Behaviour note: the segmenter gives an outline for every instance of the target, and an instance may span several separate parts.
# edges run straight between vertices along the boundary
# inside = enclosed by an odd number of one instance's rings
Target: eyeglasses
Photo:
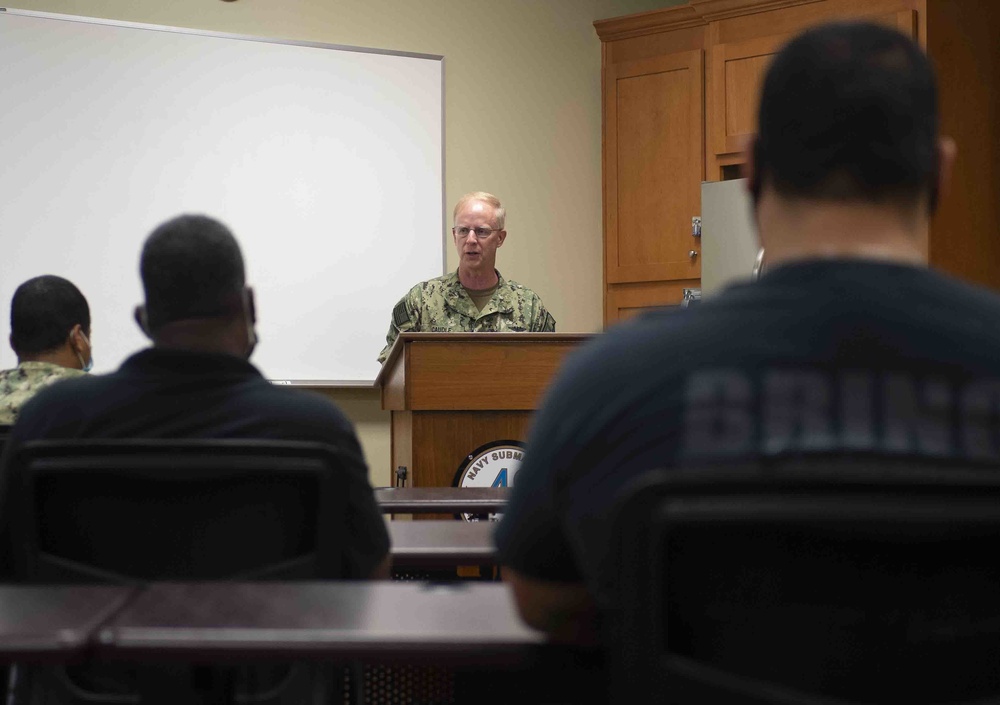
[[[484,239],[489,237],[494,232],[498,232],[502,229],[492,229],[481,227],[472,228],[463,226],[459,227],[453,227],[452,230],[454,234],[462,238],[466,238],[473,231],[478,239]]]

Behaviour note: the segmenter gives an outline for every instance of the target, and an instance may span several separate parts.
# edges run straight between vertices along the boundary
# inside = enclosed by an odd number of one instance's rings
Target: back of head
[[[242,311],[245,276],[243,258],[235,238],[225,225],[209,217],[198,215],[182,215],[158,226],[147,239],[142,251],[140,267],[145,294],[147,323],[150,331],[175,321],[229,316]]]
[[[79,323],[84,333],[89,335],[91,324],[89,306],[84,296],[74,284],[64,278],[52,275],[43,275],[24,282],[16,290],[12,299],[10,318],[11,333],[10,340],[12,348],[19,358],[51,351],[65,343],[72,328]]]
[[[759,112],[759,131],[755,149],[755,197],[768,186],[784,197],[913,205],[925,197],[933,209],[938,165],[936,89],[932,66],[917,44],[897,31],[878,25],[858,22],[831,23],[806,32],[787,44],[773,61],[764,81]]]

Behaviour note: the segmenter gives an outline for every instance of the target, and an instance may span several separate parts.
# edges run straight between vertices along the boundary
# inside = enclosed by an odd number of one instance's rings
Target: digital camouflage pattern
[[[386,345],[378,356],[379,363],[384,362],[399,333],[412,331],[421,332],[555,332],[555,321],[538,296],[528,288],[513,281],[508,281],[497,272],[499,281],[495,293],[480,312],[460,282],[457,271],[450,274],[415,285],[394,307]]]
[[[0,371],[0,424],[12,425],[16,420],[19,412],[24,403],[42,389],[60,380],[85,374],[82,370],[64,367],[52,363],[40,362],[25,362],[12,369]]]

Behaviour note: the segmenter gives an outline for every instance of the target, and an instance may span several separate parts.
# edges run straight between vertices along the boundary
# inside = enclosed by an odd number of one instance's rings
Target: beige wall
[[[679,0],[279,0],[15,0],[18,8],[272,37],[445,55],[445,192],[449,207],[465,192],[482,189],[496,193],[506,205],[508,238],[497,259],[503,275],[529,285],[539,293],[564,332],[597,331],[602,323],[600,45],[592,21],[677,4]],[[328,390],[354,421],[370,464],[373,484],[389,484],[389,415],[381,410],[374,390]],[[448,248],[448,268],[458,265],[453,248]],[[400,296],[414,282],[399,282]]]

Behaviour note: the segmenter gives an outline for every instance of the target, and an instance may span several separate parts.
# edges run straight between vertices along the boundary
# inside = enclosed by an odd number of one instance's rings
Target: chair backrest
[[[30,442],[18,449],[19,476],[10,478],[18,497],[11,523],[19,578],[37,582],[257,579],[339,578],[343,573],[342,560],[345,535],[345,477],[335,448],[316,443],[249,440],[87,440]]]
[[[1000,695],[1000,554],[1000,469],[914,461],[820,458],[791,461],[775,467],[727,471],[718,469],[653,471],[625,492],[618,508],[614,543],[619,553],[619,580],[607,619],[614,700],[622,702],[658,702],[822,703],[871,702],[955,702]]]

